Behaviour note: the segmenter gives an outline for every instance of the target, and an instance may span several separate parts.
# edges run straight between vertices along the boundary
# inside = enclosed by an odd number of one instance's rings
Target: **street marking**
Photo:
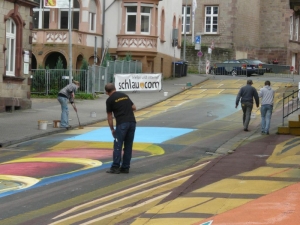
[[[97,203],[109,198],[116,197],[114,196],[120,195],[124,193],[134,191],[132,190],[138,189],[144,186],[150,185],[154,183],[158,183],[158,182],[166,179],[171,178],[175,176],[179,176],[181,174],[188,173],[186,172],[192,171],[199,168],[200,167],[202,167],[211,162],[209,161],[204,163],[203,163],[195,167],[187,169],[183,171],[166,176],[147,182],[144,183],[125,190],[112,194],[108,196],[103,197],[89,202],[81,205],[79,205],[59,215],[53,218],[54,219],[70,214],[85,207],[87,207],[91,205],[97,204]],[[175,180],[174,182],[178,181],[179,180]],[[139,195],[141,193],[140,191]],[[185,178],[180,178],[183,179]],[[132,197],[131,195],[130,198]]]
[[[82,225],[88,225],[93,223],[115,215],[121,214],[121,213],[129,211],[133,209],[138,208],[155,201],[159,199],[161,199],[169,195],[172,192],[168,192],[168,193],[158,196],[152,199],[150,199],[144,202],[139,204],[132,207],[128,207],[113,213],[103,216],[87,222],[86,223],[82,223]]]
[[[68,217],[50,224],[51,225],[59,224],[60,223],[70,219],[74,218],[93,212],[101,209],[106,207],[128,199],[131,199],[135,197],[145,193],[150,192],[157,189],[177,182],[181,180],[188,179],[193,176],[191,175],[189,175],[171,182],[145,190],[129,196],[125,197],[119,199],[103,205],[93,208],[89,210],[84,211],[73,216]],[[126,208],[122,210],[116,212],[112,214],[109,214],[103,217],[99,217],[102,219],[98,219],[96,220],[101,220],[107,217],[119,214],[123,212],[125,209],[125,211],[129,209],[137,208],[138,204],[134,207]],[[144,205],[147,201],[151,202],[156,200],[156,198],[152,198],[139,205],[140,206]],[[167,192],[169,193],[158,196],[159,197],[168,195],[168,194],[172,192]],[[61,217],[61,215],[57,216],[60,217]],[[54,219],[58,217],[53,218]]]

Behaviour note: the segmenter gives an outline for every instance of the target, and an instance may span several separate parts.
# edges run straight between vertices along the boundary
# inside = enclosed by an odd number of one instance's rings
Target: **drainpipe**
[[[185,16],[184,31],[184,45],[183,56],[183,60],[186,61],[186,26],[187,12],[187,0],[185,0]]]

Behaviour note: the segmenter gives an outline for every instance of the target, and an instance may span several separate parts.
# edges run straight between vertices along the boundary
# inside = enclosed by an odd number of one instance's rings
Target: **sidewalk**
[[[32,99],[32,109],[26,110],[15,111],[12,113],[0,113],[0,148],[6,146],[48,135],[65,131],[65,129],[57,128],[53,128],[53,120],[60,120],[60,115],[61,111],[59,102],[55,99]],[[137,93],[127,92],[127,93],[137,107],[137,110],[153,105],[181,92],[184,87],[189,83],[193,86],[202,82],[208,79],[206,76],[194,75],[190,74],[184,77],[167,79],[162,81],[162,90],[153,92],[135,92]],[[80,123],[83,126],[89,125],[101,121],[106,120],[106,108],[105,104],[107,97],[104,93],[99,99],[93,100],[75,100],[76,105],[78,112]],[[71,106],[69,108],[69,113],[70,125],[75,128],[79,126],[78,120],[76,114]],[[47,128],[46,130],[38,130],[38,120],[48,121]],[[168,92],[168,96],[164,96],[164,92]],[[92,112],[97,117],[91,117]]]

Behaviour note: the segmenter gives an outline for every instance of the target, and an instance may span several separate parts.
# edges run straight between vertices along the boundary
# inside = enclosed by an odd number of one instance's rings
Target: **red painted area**
[[[42,153],[36,156],[37,157],[57,157],[76,158],[97,159],[102,159],[111,158],[112,156],[113,151],[110,149],[84,149],[80,148],[82,149],[72,149],[57,151],[53,151]]]
[[[27,162],[25,163],[19,163],[1,164],[0,167],[0,175],[7,175],[24,176],[37,178],[41,178],[56,175],[62,174],[67,172],[71,172],[78,169],[82,168],[83,166],[78,164],[68,163],[35,162]]]
[[[211,218],[197,222],[193,225],[198,225],[206,222],[213,219],[213,225],[280,225],[300,225],[300,205],[299,201],[300,197],[300,183],[298,183],[282,189],[273,193],[252,201],[246,204]]]

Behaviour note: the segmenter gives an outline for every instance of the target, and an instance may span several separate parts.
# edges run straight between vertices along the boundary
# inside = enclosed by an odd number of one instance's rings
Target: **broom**
[[[75,102],[72,103],[74,103],[74,107],[73,107],[76,113],[79,124],[78,130],[79,129],[85,129],[83,128],[85,127],[81,126],[78,114],[76,104],[75,106]],[[75,109],[76,107],[76,111]]]

